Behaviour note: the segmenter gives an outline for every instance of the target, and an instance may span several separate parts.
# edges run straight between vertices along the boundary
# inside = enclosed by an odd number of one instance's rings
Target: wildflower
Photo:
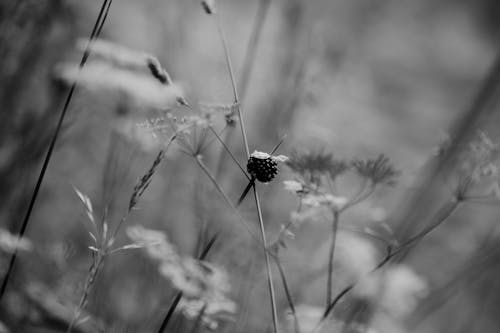
[[[95,39],[89,46],[89,50],[94,58],[99,58],[113,64],[122,67],[137,68],[144,67],[147,63],[148,58],[153,57],[145,53],[130,49],[121,45],[102,39]],[[77,41],[77,48],[83,52],[87,49],[88,39],[82,38]]]
[[[375,159],[368,159],[366,160],[356,159],[351,162],[352,166],[360,176],[364,177],[370,180],[374,185],[379,184],[394,185],[396,177],[401,173],[393,168],[390,162],[389,158],[382,154],[381,154]]]
[[[114,129],[125,138],[133,143],[137,143],[139,147],[143,150],[147,152],[153,152],[157,150],[160,145],[160,141],[157,134],[154,131],[150,130],[150,126],[149,122],[141,122],[137,123],[136,119],[127,118],[116,120],[114,125]]]
[[[176,281],[172,281],[178,289],[183,291],[183,301],[179,307],[186,317],[193,319],[197,318],[201,315],[202,321],[214,330],[218,326],[217,319],[236,313],[236,304],[225,296],[230,291],[230,287],[227,274],[220,268],[206,262],[191,260],[191,258],[187,258],[181,263],[184,270],[184,274],[183,278]]]
[[[281,155],[277,156],[273,156],[267,153],[258,151],[254,151],[250,156],[247,165],[247,170],[251,176],[261,182],[266,183],[272,181],[278,172],[278,162],[284,162],[288,160],[287,156]]]
[[[156,58],[152,56],[148,56],[146,60],[147,66],[149,69],[151,73],[157,80],[163,84],[167,85],[172,84],[172,81],[168,73],[161,65],[157,58]],[[181,104],[184,105],[182,100],[180,100]]]
[[[346,197],[336,196],[329,194],[307,194],[303,199],[302,203],[309,206],[313,207],[326,206],[330,207],[335,210],[340,210],[350,201]]]
[[[240,104],[236,103],[226,105],[228,104],[218,104],[200,103],[199,105],[202,112],[212,115],[213,114],[223,114],[227,126],[234,127],[237,121],[237,110]]]
[[[134,226],[127,228],[126,233],[132,241],[139,246],[145,248],[149,256],[154,259],[159,260],[173,262],[179,261],[179,257],[174,246],[168,242],[166,235],[163,232],[155,230],[147,229],[141,226]]]
[[[495,164],[496,161],[500,152],[500,145],[493,143],[486,133],[482,132],[479,132],[478,137],[470,144],[468,149],[464,153],[462,157],[461,155],[462,162],[460,171],[465,175],[471,178],[474,182],[478,183],[485,178],[496,178],[498,174],[497,166]]]
[[[107,92],[116,94],[127,98],[138,107],[168,110],[178,105],[183,95],[183,92],[179,85],[173,84],[165,85],[150,75],[116,67],[102,61],[95,61],[86,65],[84,69],[80,70],[77,66],[67,65],[61,66],[58,75],[65,81],[72,83],[77,81],[88,90],[96,93],[103,94]]]
[[[318,186],[320,185],[322,175],[323,176],[328,176],[333,180],[347,170],[348,170],[349,166],[345,161],[335,159],[331,153],[326,153],[322,151],[313,151],[304,153],[293,152],[287,163],[291,170],[298,174],[306,180]]]
[[[21,250],[28,251],[32,249],[32,243],[28,239],[24,238],[20,238],[17,236],[12,234],[8,231],[0,227],[0,250],[6,252],[13,253],[17,250]]]
[[[313,222],[323,218],[323,214],[327,215],[328,211],[325,207],[325,211],[318,210],[318,208],[316,207],[308,207],[304,209],[303,209],[299,212],[292,212],[290,215],[290,221],[294,226],[298,226],[306,222],[313,221]]]
[[[217,329],[219,325],[217,321],[230,318],[236,311],[236,304],[227,298],[222,298],[217,300],[213,300],[209,303],[206,303],[202,300],[182,298],[177,308],[188,318],[194,320],[198,319],[201,315],[201,320],[209,329],[213,330]]]

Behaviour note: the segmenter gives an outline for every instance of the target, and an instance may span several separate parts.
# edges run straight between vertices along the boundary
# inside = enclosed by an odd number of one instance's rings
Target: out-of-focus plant
[[[169,241],[164,233],[158,231],[146,229],[140,226],[127,227],[127,234],[138,247],[143,247],[151,258],[158,261],[160,274],[168,280],[178,290],[182,292],[183,297],[178,307],[188,319],[200,318],[209,328],[216,329],[220,320],[235,313],[237,305],[226,296],[230,291],[229,279],[225,271],[221,268],[202,260],[196,260],[191,257],[181,256]]]

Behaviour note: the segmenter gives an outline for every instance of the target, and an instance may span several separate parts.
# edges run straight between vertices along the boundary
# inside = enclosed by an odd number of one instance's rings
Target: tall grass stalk
[[[98,250],[97,254],[94,254],[93,262],[90,268],[78,306],[68,327],[65,333],[70,333],[79,319],[87,303],[90,292],[96,280],[98,274],[104,262],[106,254]]]
[[[331,237],[332,237],[329,249],[328,266],[327,278],[326,295],[326,305],[325,309],[329,307],[332,297],[333,270],[334,254],[336,243],[337,233],[339,221],[339,212],[335,210],[332,212],[333,216],[332,223],[332,232]]]
[[[156,172],[159,165],[165,156],[172,143],[176,138],[175,133],[167,142],[164,148],[161,149],[150,167],[135,185],[130,198],[126,213],[119,221],[112,233],[109,233],[107,221],[107,208],[104,213],[101,234],[98,241],[97,235],[90,233],[95,243],[91,248],[93,261],[89,270],[80,301],[66,332],[70,333],[76,324],[87,304],[88,298],[95,281],[104,263],[105,258],[109,255],[133,247],[125,246],[112,249],[115,242],[117,234],[121,227],[126,221],[149,185],[153,176]],[[95,228],[97,233],[97,225],[94,224]],[[115,147],[112,143],[110,147]],[[105,166],[107,171],[109,166]]]
[[[223,28],[217,13],[214,13],[214,19],[216,23],[217,30],[222,43],[227,70],[230,78],[233,95],[233,101],[236,106],[237,111],[244,145],[245,150],[247,158],[251,157],[250,156],[249,146],[245,128],[244,120],[242,114],[239,96],[232,64],[227,42]]]
[[[49,163],[51,158],[65,118],[71,101],[77,86],[77,82],[74,82],[70,88],[63,107],[51,140],[35,186],[31,198],[18,234],[19,239],[23,237],[25,233],[30,220],[31,215]],[[79,65],[80,70],[83,68],[90,54],[90,45],[92,41],[100,35],[112,2],[112,0],[104,0],[95,23]],[[15,250],[11,256],[8,267],[0,288],[0,301],[4,294],[17,257],[17,250]]]
[[[262,33],[262,29],[265,22],[270,5],[271,0],[260,0],[258,6],[257,12],[255,20],[246,50],[243,62],[242,73],[240,77],[239,85],[240,101],[244,102],[247,92],[253,68],[254,68],[256,56]],[[218,180],[224,169],[225,155],[223,151],[221,151],[216,171],[216,177]],[[229,127],[225,134],[224,142],[230,142],[234,131],[233,132],[234,127]]]
[[[267,250],[268,246],[266,238],[265,229],[260,202],[258,191],[255,185],[253,185],[254,198],[257,210],[262,241],[264,248],[264,252],[268,284],[270,296],[270,301],[272,310],[273,328],[275,333],[279,333],[279,328],[277,311],[275,293],[269,254]],[[214,13],[214,17],[219,35],[223,46],[226,63],[232,87],[234,100],[238,114],[241,132],[242,134],[245,151],[248,159],[250,155],[249,147],[239,98],[233,69],[226,39],[223,28],[217,13]]]

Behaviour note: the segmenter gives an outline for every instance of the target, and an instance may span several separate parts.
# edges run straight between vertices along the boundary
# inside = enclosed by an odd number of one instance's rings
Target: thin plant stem
[[[243,201],[247,195],[250,190],[251,189],[252,189],[255,184],[255,178],[252,177],[249,181],[249,182],[243,191],[238,200],[236,205],[238,208]]]
[[[227,42],[223,28],[219,18],[217,14],[214,14],[217,29],[223,46],[225,59],[231,83],[233,94],[234,103],[238,114],[241,132],[242,134],[244,146],[247,158],[249,158],[250,154],[248,141],[245,129],[244,120],[242,116],[241,106],[239,101],[238,90],[236,84],[235,78],[228,47]]]
[[[339,212],[336,210],[333,211],[332,228],[332,233],[331,237],[332,237],[329,250],[328,265],[327,285],[326,288],[326,304],[325,309],[327,309],[331,301],[332,297],[333,270],[334,254],[336,243],[337,234],[339,219]]]
[[[242,101],[245,99],[251,77],[252,71],[254,67],[257,52],[260,39],[262,35],[262,29],[264,25],[267,15],[270,6],[271,0],[260,0],[258,6],[255,22],[253,26],[252,30],[248,44],[247,49],[243,63],[242,72],[239,83],[240,97]]]
[[[283,286],[285,293],[286,298],[292,314],[294,323],[294,329],[295,333],[301,333],[294,303],[286,277],[281,261],[278,255],[277,254],[272,256],[278,269]]]
[[[247,93],[251,76],[255,63],[256,55],[262,34],[262,29],[268,13],[271,1],[272,0],[260,0],[258,6],[256,17],[248,43],[246,50],[239,82],[240,101],[244,101]],[[221,152],[216,170],[216,176],[218,180],[221,173],[222,173],[225,159],[224,160],[225,155]],[[229,142],[233,133],[234,127],[229,127],[225,135],[225,141]],[[241,118],[240,114],[237,115]]]
[[[270,263],[269,254],[267,248],[267,243],[264,224],[262,214],[258,192],[256,186],[253,184],[253,188],[255,203],[257,208],[259,223],[264,251],[266,267],[272,312],[273,324],[274,332],[277,333],[279,332],[278,318],[275,297],[275,293]],[[217,14],[214,14],[218,32],[223,46],[226,63],[232,87],[234,100],[238,114],[240,126],[242,134],[245,151],[246,151],[247,159],[250,158],[250,153],[241,107],[237,88],[226,39],[221,23]]]
[[[104,259],[106,254],[98,250],[97,255],[90,268],[80,301],[71,321],[67,328],[66,333],[70,333],[78,320],[88,301],[88,298],[97,276],[104,262]]]
[[[164,157],[172,144],[176,139],[177,137],[176,133],[170,137],[165,146],[159,152],[152,167],[147,171],[150,172],[154,172],[154,169],[158,167],[158,165]],[[111,239],[115,238],[122,225],[126,222],[131,212],[135,207],[136,202],[132,204],[129,204],[129,206],[125,215],[121,218],[113,232]],[[138,194],[139,198],[142,194],[142,192]],[[136,193],[132,194],[135,195]]]
[[[398,246],[396,249],[388,251],[386,258],[376,267],[381,267],[392,258],[411,247],[416,245],[420,241],[430,233],[438,227],[446,220],[459,208],[462,201],[454,197],[451,201],[445,204],[438,212],[436,221],[425,228],[420,232],[410,238]]]
[[[387,254],[371,272],[373,272],[383,267],[395,256],[400,253],[405,249],[413,246],[419,241],[424,238],[450,217],[460,206],[461,200],[457,200],[454,196],[451,201],[445,204],[438,212],[436,222],[432,224],[403,243],[394,250],[389,246],[388,249]],[[336,305],[348,292],[354,288],[357,283],[354,283],[342,290],[334,299],[326,309],[317,327],[321,326],[326,319],[333,310]],[[318,332],[317,328],[314,332]]]
[[[241,220],[245,228],[249,233],[253,239],[255,241],[267,251],[267,247],[266,244],[263,244],[256,234],[252,230],[251,226],[247,222],[239,213],[236,206],[234,205],[220,185],[207,167],[202,160],[201,156],[199,155],[194,157],[198,165],[202,170],[209,178],[214,185],[225,201],[227,203],[237,216],[239,220]]]
[[[258,192],[254,184],[253,189],[254,197],[257,209],[262,241],[265,247],[264,252],[268,284],[270,295],[270,300],[271,304],[274,333],[279,333],[278,317],[276,303],[275,291],[270,263],[269,254],[267,250],[267,243],[264,224],[260,202]]]
[[[214,135],[221,144],[226,151],[231,157],[248,180],[251,180],[251,178],[250,178],[245,170],[236,158],[227,145],[215,130],[212,126],[209,126],[210,129]]]
[[[182,292],[178,292],[174,298],[172,302],[158,331],[158,333],[163,333],[166,328],[176,309],[179,303],[182,298],[183,294]],[[218,237],[218,233],[216,233],[209,241],[203,250],[198,258],[200,260],[204,260],[207,256],[212,248]]]
[[[26,231],[35,204],[50,161],[58,138],[71,101],[76,89],[77,81],[75,81],[70,88],[63,107],[60,114],[58,121],[51,140],[35,186],[19,232],[18,233],[18,239],[22,238]],[[80,70],[83,68],[90,54],[90,45],[93,40],[99,36],[110,8],[111,0],[104,0],[90,36],[90,37],[79,65]],[[17,249],[15,249],[11,256],[8,267],[0,288],[0,301],[4,294],[17,257]]]

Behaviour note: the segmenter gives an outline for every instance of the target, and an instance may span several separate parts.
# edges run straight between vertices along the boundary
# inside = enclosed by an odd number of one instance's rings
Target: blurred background
[[[217,16],[225,32],[239,88],[250,149],[269,152],[286,135],[278,154],[290,155],[294,151],[326,151],[341,159],[372,158],[383,152],[401,173],[395,186],[380,187],[374,194],[344,215],[339,229],[381,230],[395,238],[409,236],[430,223],[442,203],[448,202],[455,164],[446,163],[436,172],[436,150],[449,137],[458,133],[462,139],[453,154],[463,151],[476,131],[483,130],[493,142],[499,141],[495,66],[500,28],[498,1],[426,0],[383,1],[363,0],[219,0]],[[32,249],[21,250],[0,312],[4,332],[65,332],[65,322],[79,302],[91,261],[85,211],[73,188],[85,193],[92,201],[96,215],[108,214],[109,224],[116,225],[127,208],[134,186],[154,160],[158,151],[121,131],[126,124],[137,124],[147,118],[146,105],[134,104],[124,91],[94,89],[83,83],[75,92],[26,233]],[[80,61],[82,51],[77,42],[88,37],[101,6],[101,1],[5,1],[0,1],[0,227],[17,234],[69,87],[63,73]],[[466,203],[400,261],[424,284],[425,290],[405,318],[377,312],[360,331],[373,332],[498,332],[500,325],[497,310],[500,301],[498,237],[498,203]],[[263,253],[241,226],[214,186],[193,160],[174,144],[169,150],[139,204],[125,223],[163,231],[182,254],[195,256],[201,237],[220,229],[222,235],[207,260],[225,268],[232,287],[230,295],[239,308],[231,320],[220,321],[217,332],[271,332],[272,324]],[[204,12],[199,1],[114,0],[100,37],[129,49],[156,56],[192,105],[228,105],[234,101],[220,38],[213,18]],[[138,250],[118,253],[106,259],[90,295],[86,311],[89,319],[76,329],[91,332],[156,332],[175,293],[170,283],[159,274],[157,264]],[[295,239],[279,252],[293,299],[306,320],[319,317],[317,307],[324,306],[327,260],[331,225],[317,218],[294,229]],[[275,239],[297,205],[297,197],[283,189],[283,182],[295,175],[283,164],[275,182],[259,186],[268,239]],[[205,162],[234,202],[248,182],[228,156],[219,164],[220,145],[215,141],[202,153]],[[351,283],[348,262],[357,263],[359,237],[339,234],[334,295]],[[274,268],[279,320],[287,333],[291,316],[278,274]],[[237,127],[227,141],[236,157],[245,165],[245,150]],[[249,195],[238,211],[258,230],[253,200]],[[172,332],[190,332],[190,322],[177,312]],[[333,316],[341,321],[356,299],[346,298]],[[349,196],[360,182],[350,174],[341,185]],[[371,255],[383,259],[384,245],[369,239]],[[5,274],[11,252],[0,250],[0,271]],[[120,245],[131,243],[122,228],[117,241]],[[475,103],[487,77],[490,89]],[[250,41],[256,26],[261,27],[257,44]],[[460,121],[472,114],[478,116],[464,126]],[[187,108],[177,107],[173,112],[180,117]],[[327,332],[343,331],[336,326]],[[410,296],[400,302],[413,302]],[[244,65],[249,54],[251,64]]]

